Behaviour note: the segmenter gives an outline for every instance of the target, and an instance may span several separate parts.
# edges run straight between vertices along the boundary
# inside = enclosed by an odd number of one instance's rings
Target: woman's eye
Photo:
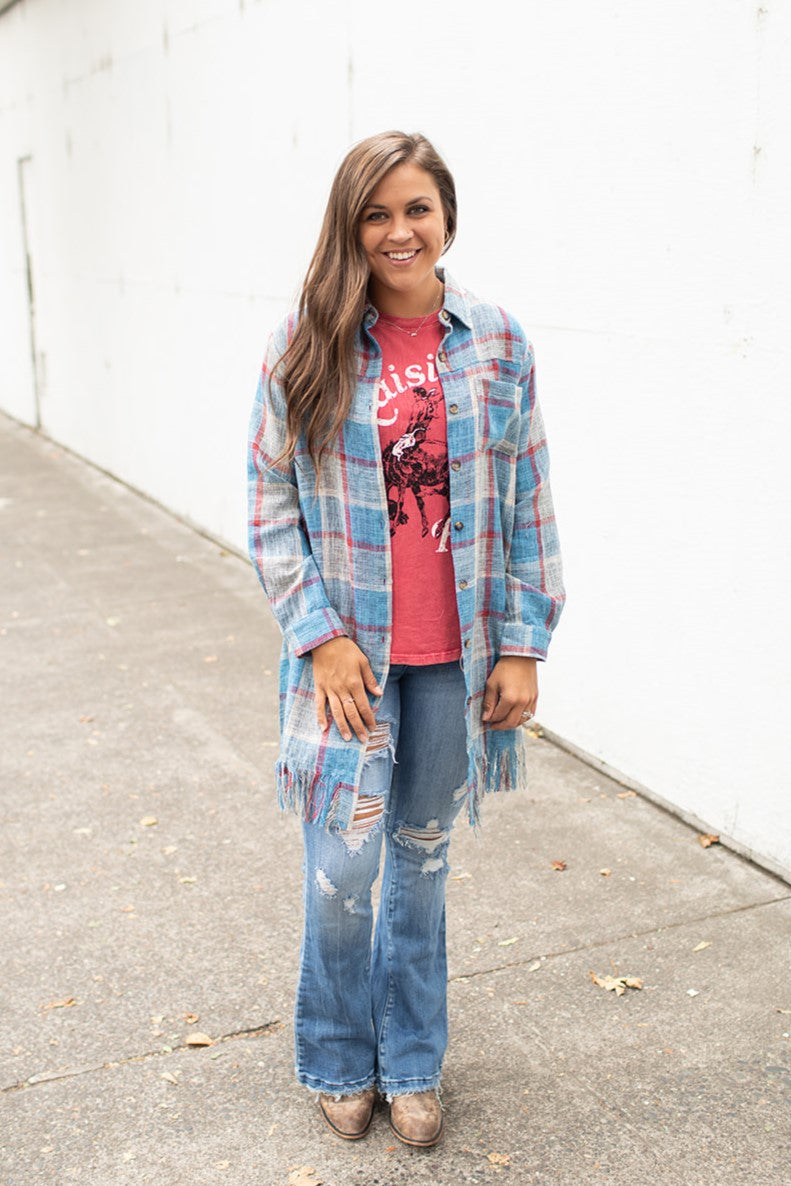
[[[380,211],[373,211],[366,217],[366,221],[378,221],[385,217],[384,212]]]
[[[423,205],[414,206],[410,209],[410,213],[415,214],[422,214],[427,212],[428,208]]]

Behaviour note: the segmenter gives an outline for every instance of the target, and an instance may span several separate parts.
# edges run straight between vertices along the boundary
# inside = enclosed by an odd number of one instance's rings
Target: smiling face
[[[421,316],[438,307],[443,287],[433,270],[445,246],[445,216],[439,191],[432,175],[415,164],[403,163],[390,170],[375,189],[362,213],[359,225],[359,240],[364,250],[370,271],[369,291],[371,299],[380,312],[401,317]]]

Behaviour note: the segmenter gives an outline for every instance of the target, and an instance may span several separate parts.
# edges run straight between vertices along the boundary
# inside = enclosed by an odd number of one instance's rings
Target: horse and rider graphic
[[[437,412],[438,400],[438,388],[414,387],[415,404],[405,431],[397,440],[385,446],[382,456],[390,522],[390,534],[394,535],[398,527],[408,522],[409,516],[405,506],[407,491],[412,492],[421,516],[421,534],[423,538],[430,533],[441,540],[437,551],[446,551],[449,522],[449,510],[433,525],[429,524],[424,501],[434,493],[443,497],[447,508],[449,497],[449,477],[446,452],[441,441],[431,442],[427,436]],[[429,450],[433,442],[436,451]]]

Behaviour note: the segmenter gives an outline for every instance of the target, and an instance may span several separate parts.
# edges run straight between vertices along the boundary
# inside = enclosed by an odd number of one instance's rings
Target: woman
[[[423,136],[391,132],[368,138],[351,149],[338,170],[297,310],[272,336],[252,415],[249,457],[251,555],[284,637],[280,668],[281,749],[276,769],[280,805],[297,811],[304,821],[305,916],[295,1020],[298,1081],[317,1092],[322,1113],[333,1132],[349,1140],[366,1135],[379,1091],[390,1101],[390,1124],[403,1143],[429,1148],[442,1136],[442,1113],[437,1093],[447,1038],[444,892],[450,831],[462,807],[474,824],[483,793],[526,785],[523,726],[537,705],[537,661],[543,659],[563,602],[561,569],[548,480],[547,450],[534,387],[532,349],[514,318],[461,288],[436,264],[455,236],[457,208],[453,178],[432,145]],[[386,847],[380,908],[374,935],[371,898],[383,837]]]

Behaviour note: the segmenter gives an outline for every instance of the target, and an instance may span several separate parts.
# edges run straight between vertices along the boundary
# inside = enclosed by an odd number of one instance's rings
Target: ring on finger
[[[355,702],[355,699],[352,695],[351,697],[343,698],[342,703]]]

